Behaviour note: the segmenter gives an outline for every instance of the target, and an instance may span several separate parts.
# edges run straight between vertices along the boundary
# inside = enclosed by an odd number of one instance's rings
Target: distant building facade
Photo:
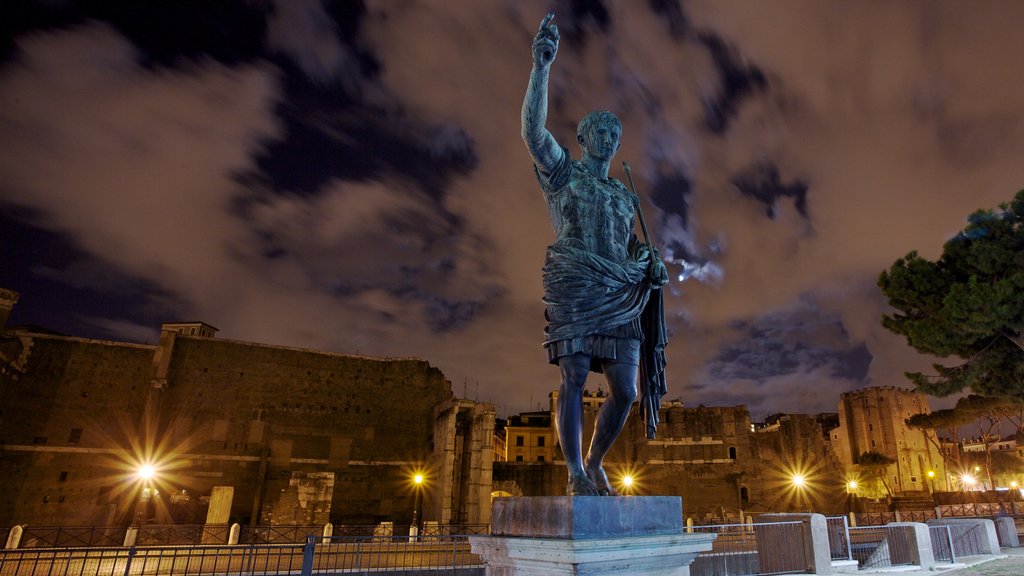
[[[894,387],[870,387],[841,394],[839,404],[839,427],[832,431],[832,444],[849,476],[857,474],[857,461],[864,453],[875,452],[894,460],[885,477],[886,483],[895,495],[921,493],[942,489],[941,482],[947,475],[940,449],[939,440],[933,430],[923,431],[906,426],[906,420],[913,415],[930,412],[928,401],[923,394],[914,390]]]
[[[779,415],[770,426],[754,426],[746,406],[708,407],[687,407],[677,400],[662,403],[656,440],[647,439],[635,407],[622,434],[606,458],[606,468],[613,483],[623,492],[637,494],[679,495],[683,497],[685,514],[721,520],[723,516],[735,518],[740,511],[797,510],[815,505],[820,511],[831,505],[825,497],[824,483],[840,478],[841,470],[827,440],[823,422],[837,420],[836,416]],[[495,484],[501,495],[539,496],[563,493],[565,488],[564,462],[552,422],[557,393],[552,393],[550,411],[525,413],[510,418],[506,436],[509,460],[495,464]],[[524,452],[522,460],[513,459],[518,436],[527,448],[531,437],[551,435],[553,462],[532,460]],[[584,436],[588,438],[605,395],[587,392],[584,397]],[[791,492],[792,476],[801,471],[817,484],[817,491],[806,494],[802,500]],[[636,482],[627,489],[621,481],[628,475]]]
[[[383,521],[409,523],[413,504],[412,474],[421,470],[426,476],[423,519],[448,524],[489,523],[495,407],[455,398],[443,374],[423,360],[371,358],[213,338],[216,328],[202,322],[164,325],[157,346],[52,335],[0,328],[0,524],[101,525],[127,523],[142,516],[153,522],[205,522],[205,504],[215,486],[232,486],[231,522],[283,524],[371,524]],[[134,473],[145,462],[157,467],[147,502],[139,506],[143,486]]]

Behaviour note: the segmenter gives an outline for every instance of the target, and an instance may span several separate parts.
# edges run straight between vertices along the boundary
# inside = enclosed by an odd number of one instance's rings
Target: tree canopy
[[[897,260],[890,269],[881,273],[878,284],[896,313],[883,315],[883,325],[892,332],[905,336],[909,345],[921,352],[944,358],[957,357],[961,360],[953,365],[934,364],[936,374],[906,373],[907,377],[923,392],[938,396],[945,396],[968,388],[979,394],[1024,399],[1024,193],[1022,189],[1009,204],[1002,204],[997,210],[979,210],[970,216],[966,228],[946,243],[939,259],[933,263],[913,252]]]

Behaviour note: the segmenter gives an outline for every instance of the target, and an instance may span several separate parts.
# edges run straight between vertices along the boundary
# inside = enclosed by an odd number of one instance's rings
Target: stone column
[[[19,298],[19,294],[15,291],[3,288],[0,288],[0,330],[4,329],[10,313]]]
[[[211,493],[207,516],[205,524],[206,527],[217,526],[225,526],[228,524],[233,498],[233,486],[213,486]],[[202,540],[202,544],[224,544],[217,537],[208,530],[204,530]]]
[[[576,497],[499,498],[494,501],[492,512],[492,536],[470,536],[471,549],[487,563],[487,576],[510,576],[620,574],[662,576],[689,576],[689,567],[699,552],[711,550],[715,534],[685,534],[682,528],[682,505],[680,497]]]

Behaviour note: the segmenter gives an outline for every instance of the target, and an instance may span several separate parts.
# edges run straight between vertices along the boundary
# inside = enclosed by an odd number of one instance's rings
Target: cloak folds
[[[639,382],[642,414],[648,438],[654,438],[661,397],[667,392],[664,349],[666,340],[661,289],[652,291],[646,279],[647,263],[633,260],[617,263],[575,246],[570,242],[562,242],[549,247],[543,273],[547,321],[545,346],[589,335],[614,334],[616,328],[639,319],[644,338],[641,349]]]

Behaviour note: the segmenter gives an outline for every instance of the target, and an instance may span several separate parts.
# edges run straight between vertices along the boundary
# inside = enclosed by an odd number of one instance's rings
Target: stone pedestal
[[[492,505],[492,535],[470,538],[472,550],[487,563],[487,576],[516,576],[625,574],[668,576],[688,576],[690,564],[699,552],[710,550],[715,534],[683,534],[682,506],[680,497],[610,497],[578,496],[571,497],[498,498]]]

